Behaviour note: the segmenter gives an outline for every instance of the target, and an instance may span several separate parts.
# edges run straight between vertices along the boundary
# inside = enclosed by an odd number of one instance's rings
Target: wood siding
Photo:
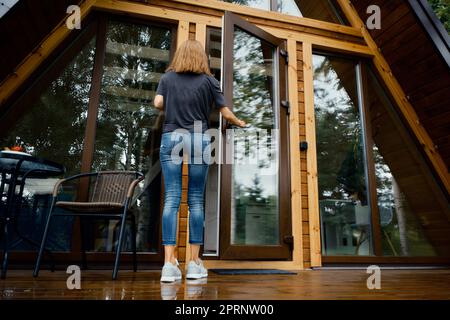
[[[311,268],[310,242],[309,227],[308,193],[307,168],[307,151],[300,151],[301,165],[301,191],[302,199],[301,203],[302,211],[302,231],[303,257],[304,268]],[[303,71],[303,52],[302,43],[297,42],[297,70],[298,80],[297,84],[298,96],[299,124],[300,142],[306,141],[305,112],[304,80]]]

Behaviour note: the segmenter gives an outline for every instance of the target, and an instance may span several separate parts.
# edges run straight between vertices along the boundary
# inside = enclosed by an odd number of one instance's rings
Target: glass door
[[[221,187],[221,214],[220,257],[224,259],[287,259],[291,256],[290,243],[291,237],[288,147],[288,110],[282,107],[286,98],[286,70],[287,64],[283,41],[271,35],[233,14],[226,12],[224,19],[223,37],[223,87],[227,104],[239,118],[244,119],[249,125],[246,129],[234,128],[223,122],[223,141],[222,145],[223,157]]]

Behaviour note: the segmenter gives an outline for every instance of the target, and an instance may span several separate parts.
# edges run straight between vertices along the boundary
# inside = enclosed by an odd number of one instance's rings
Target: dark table
[[[25,237],[20,234],[17,222],[21,206],[26,179],[33,178],[46,178],[59,176],[65,174],[65,167],[59,164],[45,159],[34,157],[28,154],[22,152],[8,151],[0,151],[0,222],[1,226],[0,233],[0,237],[3,236],[4,242],[3,262],[1,272],[1,278],[4,279],[7,272],[9,251],[11,247],[8,242],[10,227],[13,227],[13,231],[19,236],[19,239],[23,240],[33,245],[38,246],[34,241]]]

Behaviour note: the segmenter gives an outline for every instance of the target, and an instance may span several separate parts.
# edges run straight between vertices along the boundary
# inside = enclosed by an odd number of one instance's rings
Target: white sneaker
[[[181,280],[182,279],[182,275],[181,271],[178,266],[180,265],[176,259],[176,265],[173,264],[169,262],[165,263],[162,270],[160,282],[173,282],[177,280]]]
[[[161,296],[162,300],[177,300],[177,294],[181,286],[181,282],[179,281],[175,281],[170,283],[165,282],[161,282]]]
[[[208,277],[208,273],[201,260],[199,260],[199,264],[193,261],[190,261],[188,265],[187,270],[186,279],[199,279]]]

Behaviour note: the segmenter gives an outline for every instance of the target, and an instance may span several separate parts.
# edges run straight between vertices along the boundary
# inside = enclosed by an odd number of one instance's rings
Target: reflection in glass
[[[239,4],[255,8],[260,9],[266,10],[270,10],[270,0],[223,0],[221,1],[232,3]]]
[[[437,253],[427,234],[433,235],[432,229],[426,230],[422,224],[437,214],[446,216],[436,199],[436,195],[427,184],[416,159],[418,158],[406,147],[405,135],[400,133],[401,124],[396,123],[393,116],[388,111],[393,109],[378,81],[372,72],[368,72],[367,82],[368,90],[366,90],[370,119],[372,126],[372,136],[375,144],[373,150],[377,188],[378,205],[380,216],[383,255],[394,256],[433,256]]]
[[[88,107],[95,53],[95,39],[92,39],[81,51],[77,52],[75,57],[49,85],[36,102],[31,105],[8,133],[8,136],[0,138],[0,145],[4,147],[21,146],[27,153],[59,163],[65,166],[67,170],[67,176],[79,173],[80,169]],[[25,200],[20,213],[19,222],[23,234],[30,238],[40,242],[48,211],[54,184],[58,179],[29,179],[25,187],[24,196]],[[58,217],[53,223],[57,224],[49,235],[48,248],[55,251],[71,251],[72,223],[72,217]],[[61,200],[71,200],[75,197],[76,185],[64,189],[59,198]],[[30,247],[25,243],[21,243],[15,250],[35,250],[34,246]]]
[[[273,74],[274,70],[274,50],[273,46],[241,30],[236,27],[234,40],[233,91],[233,110],[238,117],[251,124],[253,129],[247,129],[247,136],[244,130],[237,129],[234,134],[233,145],[234,162],[232,173],[232,187],[231,244],[238,245],[274,245],[279,244],[279,200],[277,155],[278,157],[278,140],[271,137],[272,130],[277,128],[277,118],[273,107],[275,103]],[[255,142],[259,136],[260,144],[267,146],[271,153],[258,152]],[[248,159],[252,159],[258,156],[257,162],[249,163]],[[247,137],[251,130],[254,138]],[[267,135],[261,134],[267,131]]]
[[[208,39],[207,44],[208,46],[207,51],[209,58],[211,71],[217,80],[221,81],[221,59],[222,47],[221,49],[222,43],[222,30],[213,28],[208,28]]]
[[[223,1],[247,6],[264,10],[273,10],[281,13],[299,17],[304,17],[338,24],[349,25],[349,24],[337,1],[335,0],[277,0],[271,8],[271,0],[221,0]]]
[[[158,83],[169,62],[172,39],[171,30],[163,27],[149,26],[110,21],[108,25],[106,51],[101,92],[93,170],[136,170],[145,173],[145,180],[137,193],[138,197],[133,204],[138,226],[137,245],[139,251],[156,251],[159,237],[160,197],[161,191],[161,170],[159,160],[159,152],[162,118],[158,110],[153,107],[153,101]],[[99,224],[95,231],[96,237],[90,242],[90,248],[99,251],[109,251],[114,249],[118,225],[114,222],[106,224]],[[130,250],[131,241],[126,241],[125,250]]]
[[[324,255],[372,255],[372,244],[369,201],[367,193],[367,184],[365,172],[364,144],[362,134],[356,80],[356,63],[350,60],[318,55],[314,55],[314,83],[317,148],[318,181],[319,187],[319,200],[323,239],[322,243]]]
[[[278,0],[278,6],[277,11],[281,13],[287,14],[299,17],[303,16],[295,0]]]
[[[295,2],[304,17],[319,20],[338,24],[349,25],[349,24],[345,16],[336,0],[295,0]],[[285,13],[292,14],[296,12],[296,11],[285,12]]]

